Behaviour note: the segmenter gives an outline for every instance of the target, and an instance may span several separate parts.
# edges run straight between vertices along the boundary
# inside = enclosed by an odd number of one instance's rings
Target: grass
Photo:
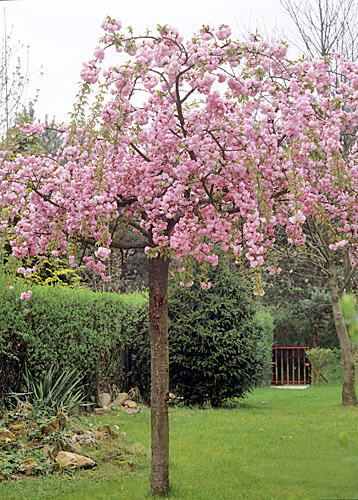
[[[341,386],[321,385],[304,390],[279,390],[275,388],[259,388],[237,407],[222,409],[208,409],[170,408],[171,459],[170,464],[171,493],[166,497],[175,500],[274,500],[358,499],[358,454],[341,444],[341,434],[347,434],[352,441],[358,441],[358,408],[342,408],[341,403]],[[39,500],[43,499],[90,500],[143,500],[152,498],[149,492],[150,461],[148,456],[141,456],[133,468],[120,469],[116,463],[108,463],[99,470],[78,472],[73,477],[66,475],[43,478],[29,478],[11,483],[0,483],[0,500]],[[90,417],[87,422],[96,425],[107,423],[115,425],[133,441],[143,446],[150,453],[150,410],[145,408],[143,412],[133,415],[112,413],[107,416]]]

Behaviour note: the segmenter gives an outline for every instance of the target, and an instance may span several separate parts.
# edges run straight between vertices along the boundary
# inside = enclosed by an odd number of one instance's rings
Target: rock
[[[128,406],[126,407],[131,408],[133,409],[137,407],[137,406],[136,402],[129,400],[128,400],[123,403],[123,406]]]
[[[20,463],[19,468],[20,470],[25,472],[27,476],[28,475],[31,475],[33,471],[34,470],[35,470],[38,465],[34,459],[32,458],[27,458]]]
[[[15,434],[9,430],[5,428],[0,428],[0,449],[5,449],[9,446],[17,444],[17,440]]]
[[[44,454],[48,456],[50,458],[48,459],[54,460],[53,450],[53,446],[52,448],[48,443],[46,444],[45,444],[42,450]]]
[[[93,432],[89,431],[81,431],[81,433],[76,433],[75,436],[76,441],[81,445],[90,446],[88,447],[96,448],[98,445],[98,441],[95,434]]]
[[[126,393],[119,393],[111,405],[112,408],[115,409],[119,409],[128,398],[128,394]]]
[[[9,430],[14,433],[19,433],[25,429],[25,425],[23,424],[14,424],[9,427]]]
[[[41,428],[42,432],[46,435],[48,436],[55,432],[59,430],[62,430],[68,426],[69,420],[68,416],[62,412],[59,412],[56,418],[50,421]]]
[[[130,408],[126,408],[122,410],[129,414],[138,413],[139,413],[139,410],[138,409]]]
[[[43,426],[41,428],[42,433],[46,435],[46,436],[50,436],[50,435],[58,430],[57,421],[58,420],[54,419],[48,422]]]
[[[77,442],[76,438],[77,436],[71,433],[72,434],[61,434],[58,439],[60,446],[63,451],[66,451],[78,454],[82,453],[81,452],[81,447],[79,443]]]
[[[94,411],[95,414],[98,415],[102,415],[107,413],[108,411],[108,407],[107,409],[103,408],[95,408]]]
[[[119,434],[111,429],[110,425],[106,424],[102,426],[97,428],[96,431],[104,436],[117,437],[119,436]]]
[[[59,412],[56,418],[58,428],[61,430],[65,429],[69,424],[69,418],[65,413],[61,412]]]
[[[109,406],[111,401],[111,397],[109,393],[102,393],[101,395],[100,393],[99,399],[100,405],[103,407],[107,407]]]
[[[96,462],[94,462],[91,458],[80,455],[73,453],[64,451],[60,451],[57,455],[55,459],[56,463],[58,463],[61,467],[78,468],[90,468],[96,466]]]

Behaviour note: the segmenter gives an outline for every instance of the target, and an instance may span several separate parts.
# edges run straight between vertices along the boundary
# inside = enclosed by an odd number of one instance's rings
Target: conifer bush
[[[180,286],[178,282],[172,283],[169,290],[169,343],[171,391],[184,398],[185,403],[202,405],[208,402],[215,408],[223,403],[225,399],[235,397],[241,398],[256,385],[262,382],[267,373],[272,341],[272,327],[265,328],[265,322],[257,314],[257,307],[248,288],[240,278],[230,273],[222,262],[215,268],[207,268],[206,273],[211,285],[210,289],[202,290],[197,278],[191,287]],[[194,274],[200,273],[199,266],[193,262]]]

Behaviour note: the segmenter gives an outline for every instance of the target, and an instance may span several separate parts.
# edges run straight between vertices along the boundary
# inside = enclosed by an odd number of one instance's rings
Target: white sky
[[[78,87],[79,75],[83,62],[92,58],[93,50],[103,32],[100,26],[106,15],[121,20],[123,27],[132,26],[137,34],[143,33],[145,28],[154,29],[157,24],[169,24],[179,29],[181,34],[188,38],[205,24],[216,26],[223,23],[230,25],[234,36],[240,38],[247,27],[253,33],[257,27],[260,32],[272,33],[275,27],[280,33],[284,29],[289,36],[290,20],[281,7],[279,0],[118,0],[28,0],[0,1],[0,33],[2,41],[4,34],[4,11],[6,16],[7,32],[12,32],[12,45],[19,41],[25,46],[29,46],[30,73],[34,73],[41,68],[43,76],[38,71],[36,79],[33,78],[28,94],[29,98],[35,96],[37,87],[40,91],[35,108],[36,118],[44,120],[46,113],[50,119],[55,116],[57,121],[67,121],[67,115],[72,109]],[[26,57],[22,56],[23,66],[26,62]]]

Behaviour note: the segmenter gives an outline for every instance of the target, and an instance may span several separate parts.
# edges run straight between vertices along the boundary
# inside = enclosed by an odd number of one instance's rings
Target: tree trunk
[[[168,412],[169,390],[169,362],[168,339],[168,295],[167,297],[169,260],[160,256],[156,258],[149,259],[149,308],[151,351],[151,443],[152,451],[151,474],[151,492],[158,495],[166,493],[169,489],[169,427]]]
[[[342,394],[342,402],[343,406],[353,406],[357,404],[357,400],[355,390],[355,364],[352,349],[352,344],[345,324],[340,302],[340,297],[335,268],[333,259],[330,259],[328,263],[329,281],[329,286],[331,297],[333,314],[337,333],[342,354],[344,375]]]

